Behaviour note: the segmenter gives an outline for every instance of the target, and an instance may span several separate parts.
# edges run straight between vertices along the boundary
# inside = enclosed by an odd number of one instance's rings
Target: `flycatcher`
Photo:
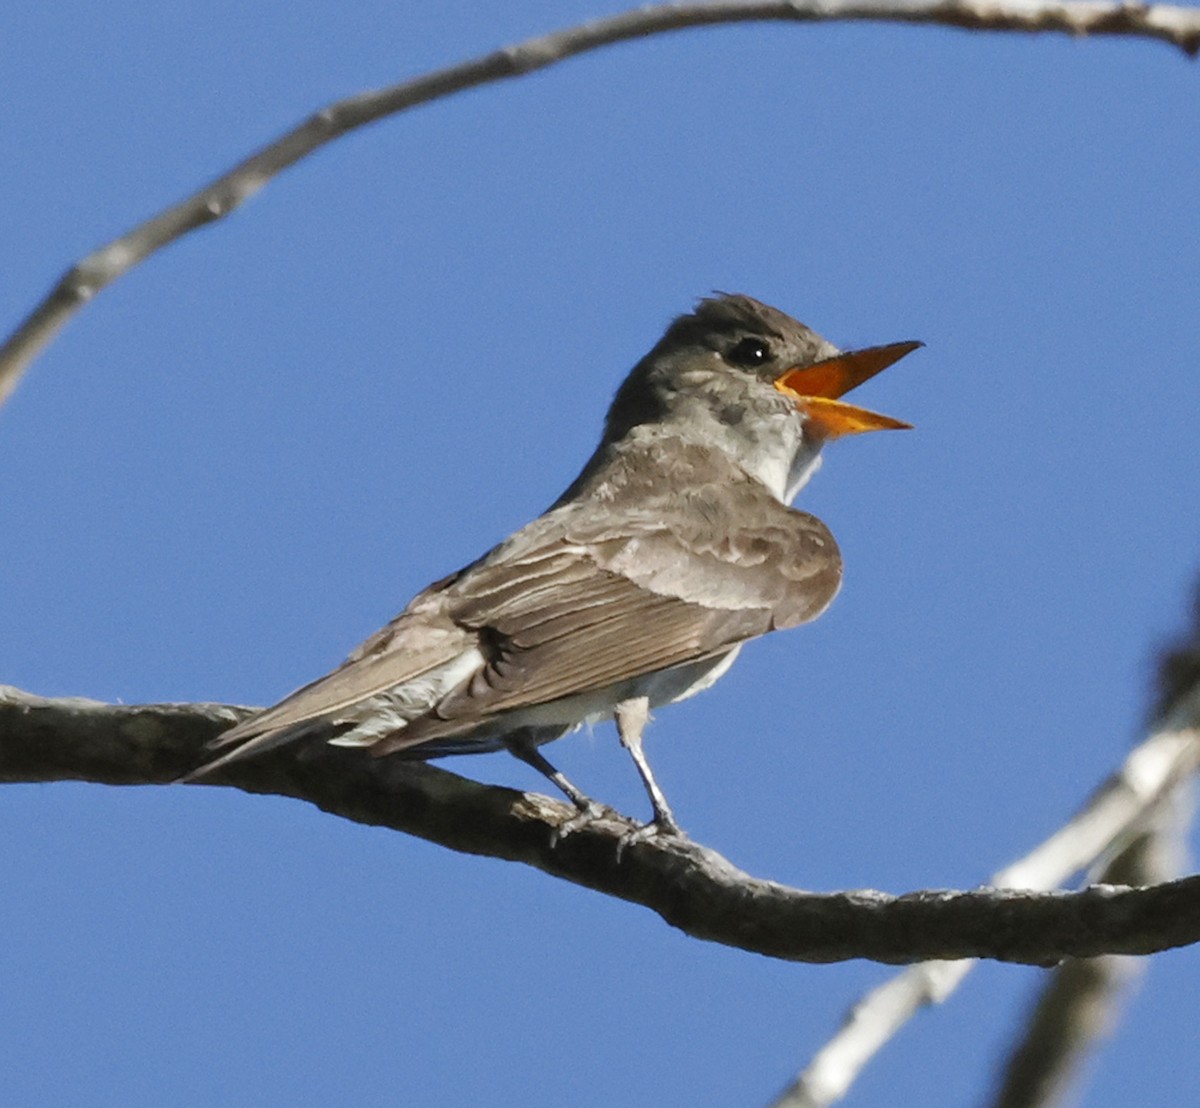
[[[718,295],[677,319],[620,386],[610,407],[600,443],[578,477],[549,509],[476,561],[420,592],[399,616],[360,646],[340,667],[221,735],[213,745],[225,751],[188,778],[193,780],[230,761],[310,738],[416,759],[506,749],[550,778],[589,818],[601,809],[545,759],[540,747],[585,723],[612,718],[649,794],[655,816],[646,833],[680,831],[642,751],[642,733],[651,709],[702,692],[725,672],[746,640],[813,620],[827,608],[841,585],[842,558],[830,531],[819,519],[788,505],[818,467],[823,446],[839,436],[910,425],[842,402],[840,397],[921,345],[910,341],[846,353],[784,313],[743,295]]]

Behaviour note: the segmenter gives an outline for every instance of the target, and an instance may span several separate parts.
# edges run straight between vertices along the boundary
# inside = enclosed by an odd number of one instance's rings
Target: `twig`
[[[868,21],[947,26],[970,30],[1032,33],[1053,32],[1074,36],[1117,35],[1159,39],[1193,55],[1200,51],[1200,8],[1091,0],[978,0],[723,0],[705,3],[660,4],[626,12],[534,38],[406,82],[346,98],[328,105],[182,202],[163,211],[75,263],[0,347],[0,405],[11,394],[25,370],[77,311],[107,285],[171,242],[234,211],[279,173],[339,136],[389,115],[487,83],[520,76],[612,44],[688,28],[743,22],[805,22]]]

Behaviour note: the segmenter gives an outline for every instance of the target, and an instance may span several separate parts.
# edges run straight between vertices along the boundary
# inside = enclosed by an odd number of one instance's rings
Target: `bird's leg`
[[[581,810],[594,803],[560,771],[543,756],[537,746],[526,735],[519,733],[505,737],[505,745],[512,754],[542,774],[553,783]]]
[[[579,810],[577,815],[563,823],[554,833],[555,842],[580,829],[596,819],[609,813],[603,805],[587,796],[543,756],[531,734],[526,731],[517,731],[506,736],[504,740],[507,749],[516,757],[538,771],[557,786]]]
[[[620,702],[613,711],[621,743],[630,753],[653,806],[654,821],[632,834],[631,842],[659,833],[664,833],[679,836],[683,834],[662,791],[656,781],[643,751],[642,734],[649,717],[649,699],[643,696]]]

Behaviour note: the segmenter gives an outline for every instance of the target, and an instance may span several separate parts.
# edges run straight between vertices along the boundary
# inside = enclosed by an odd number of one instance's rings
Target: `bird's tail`
[[[320,721],[306,720],[299,724],[263,728],[261,714],[249,718],[218,736],[206,745],[209,751],[224,751],[178,779],[176,783],[195,783],[205,780],[215,771],[233,762],[242,760],[300,740],[312,734]]]

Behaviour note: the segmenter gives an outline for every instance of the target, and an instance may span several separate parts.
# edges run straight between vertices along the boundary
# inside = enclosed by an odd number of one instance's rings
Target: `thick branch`
[[[325,107],[182,202],[163,211],[75,263],[0,347],[0,404],[9,396],[27,367],[76,312],[100,290],[170,242],[233,211],[279,173],[341,135],[392,114],[487,83],[523,75],[604,46],[686,28],[741,22],[769,21],[790,22],[865,21],[939,25],[974,30],[1065,33],[1073,36],[1118,35],[1160,39],[1194,56],[1200,49],[1200,10],[1186,7],[1074,0],[1047,3],[1030,0],[720,0],[716,2],[649,6],[531,39],[475,59],[382,89],[353,96]]]
[[[461,851],[519,861],[571,881],[646,906],[692,936],[787,960],[817,962],[864,958],[891,963],[980,957],[1046,965],[1068,956],[1151,952],[1200,941],[1200,876],[1141,890],[1099,885],[1079,893],[1038,894],[1001,889],[966,892],[925,891],[898,897],[872,891],[812,894],[748,876],[707,848],[677,840],[641,842],[622,851],[621,839],[632,825],[615,815],[561,839],[556,833],[574,811],[549,798],[481,785],[431,766],[369,757],[319,744],[297,758],[287,752],[234,764],[214,774],[214,783],[299,798],[354,821],[396,828]],[[218,705],[110,706],[82,700],[46,700],[8,688],[0,691],[0,781],[21,782],[73,779],[116,784],[167,784],[202,761],[204,744],[248,710]]]

